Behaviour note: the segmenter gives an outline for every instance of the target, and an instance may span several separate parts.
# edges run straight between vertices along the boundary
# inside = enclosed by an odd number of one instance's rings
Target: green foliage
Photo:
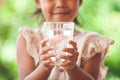
[[[19,27],[26,25],[28,25],[32,27],[36,27],[38,26],[35,19],[33,18],[31,18],[31,14],[35,11],[35,7],[34,0],[28,0],[30,1],[24,0],[7,0],[1,5],[0,3],[0,80],[18,80],[17,68],[16,57],[16,40],[18,35],[18,31]],[[120,36],[119,38],[120,30],[120,7],[120,0],[83,0],[83,3],[79,10],[80,16],[78,16],[79,19],[83,25],[83,28],[76,27],[77,29],[82,30],[95,31],[99,33],[107,36],[115,40],[115,44],[111,46],[110,47],[109,52],[110,56],[106,59],[105,63],[109,68],[107,78],[106,80],[120,80],[120,73],[119,75],[120,69],[120,63],[119,65],[120,60],[119,55],[118,57],[120,51],[119,46],[120,48]]]

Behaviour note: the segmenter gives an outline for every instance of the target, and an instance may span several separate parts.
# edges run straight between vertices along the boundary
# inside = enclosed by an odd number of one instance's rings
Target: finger
[[[66,55],[68,56],[64,55],[59,55],[58,58],[62,59],[66,59],[69,60],[67,59],[71,60],[73,56],[71,55]]]
[[[63,50],[61,51],[66,52],[73,54],[74,55],[78,55],[78,54],[77,50],[76,50],[72,48],[63,48]]]
[[[54,65],[54,62],[50,59],[43,61],[44,66],[45,65],[49,65],[48,64],[50,65]]]
[[[64,62],[60,63],[60,66],[64,67],[67,66],[68,66],[73,62],[69,60],[65,60]]]
[[[40,44],[41,44],[40,47],[40,48],[45,47],[47,42],[48,42],[48,39],[43,39],[45,40],[42,40]]]
[[[54,49],[53,45],[52,47],[50,46],[47,47],[45,47],[40,50],[39,54],[42,54],[40,55],[47,53],[49,51]]]
[[[55,54],[49,53],[51,54],[46,54],[41,56],[40,59],[41,61],[49,59],[52,57],[55,57],[57,55]]]
[[[71,40],[70,39],[68,43],[71,44],[74,49],[77,50],[77,43]]]
[[[73,62],[77,60],[78,59],[78,55],[70,56],[63,55],[59,55],[58,58],[66,60],[72,60]]]
[[[42,62],[45,64],[49,64],[53,61],[49,60],[46,60]]]

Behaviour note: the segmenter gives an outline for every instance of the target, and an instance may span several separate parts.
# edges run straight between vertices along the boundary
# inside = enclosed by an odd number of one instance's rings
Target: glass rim
[[[57,24],[62,23],[60,24],[64,23],[62,24],[67,23],[65,24],[69,23],[74,24],[74,22],[43,22],[43,24],[48,24],[46,23],[50,24],[48,23],[56,23]]]

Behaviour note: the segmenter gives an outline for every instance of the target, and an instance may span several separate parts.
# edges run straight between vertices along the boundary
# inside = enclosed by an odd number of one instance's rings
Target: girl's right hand
[[[49,40],[47,39],[45,39],[41,41],[40,46],[40,47],[39,51],[40,49],[39,53],[40,57],[39,55],[40,63],[40,65],[42,65],[48,68],[48,69],[52,69],[54,66],[54,61],[51,60],[51,57],[55,57],[57,55],[54,53],[47,53],[50,51],[54,49],[54,47],[53,46],[49,46],[45,45],[47,44]]]

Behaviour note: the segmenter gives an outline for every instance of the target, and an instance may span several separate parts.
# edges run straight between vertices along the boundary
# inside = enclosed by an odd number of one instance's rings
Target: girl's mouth
[[[53,14],[53,15],[60,16],[64,16],[70,14],[70,12],[56,12],[54,13]]]

